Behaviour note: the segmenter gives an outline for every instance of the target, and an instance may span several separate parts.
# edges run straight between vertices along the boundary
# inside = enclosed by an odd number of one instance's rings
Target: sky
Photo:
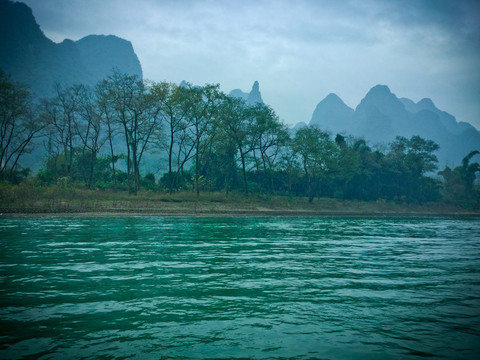
[[[225,93],[237,88],[250,92],[253,82],[258,80],[264,102],[270,105],[284,122],[291,125],[301,121],[308,123],[317,104],[330,93],[336,93],[350,107],[355,108],[370,89],[377,84],[387,85],[395,95],[418,101],[426,97],[431,98],[437,107],[454,115],[458,121],[467,121],[480,129],[480,0],[447,1],[443,0],[301,0],[291,1],[233,0],[229,1],[157,0],[22,0],[29,6],[45,35],[57,43],[67,39],[77,40],[90,34],[115,35],[131,41],[142,66],[144,78],[155,81],[181,82],[185,80],[194,84],[219,83]]]

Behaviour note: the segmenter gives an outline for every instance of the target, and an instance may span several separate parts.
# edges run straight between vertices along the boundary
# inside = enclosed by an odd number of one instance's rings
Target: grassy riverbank
[[[0,213],[7,214],[86,214],[102,215],[117,214],[133,215],[137,214],[166,216],[171,215],[230,216],[384,216],[473,215],[480,215],[480,211],[437,203],[420,205],[382,201],[368,202],[325,198],[315,199],[312,204],[304,197],[268,195],[252,195],[246,196],[240,193],[231,193],[227,196],[222,192],[209,192],[201,193],[199,198],[192,192],[173,193],[141,192],[135,196],[124,192],[64,188],[56,186],[50,187],[35,187],[25,184],[20,186],[0,185]]]

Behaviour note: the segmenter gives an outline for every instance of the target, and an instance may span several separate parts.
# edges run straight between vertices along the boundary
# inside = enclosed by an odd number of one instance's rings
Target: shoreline
[[[9,188],[0,193],[0,217],[90,217],[121,216],[125,217],[144,216],[173,217],[332,217],[361,218],[369,217],[380,218],[395,217],[399,218],[438,217],[480,217],[480,209],[471,208],[464,206],[437,202],[420,204],[380,200],[374,201],[346,200],[330,198],[317,198],[311,203],[307,198],[281,195],[245,195],[231,192],[228,197],[222,192],[203,193],[199,199],[193,192],[181,192],[172,194],[145,192],[134,195],[116,192],[80,189],[70,190],[55,188],[47,188],[40,190],[33,188]]]
[[[12,209],[1,209],[0,214],[0,218],[11,218],[30,217],[34,218],[49,217],[163,217],[210,217],[214,218],[223,217],[281,217],[285,218],[294,217],[345,218],[433,218],[437,217],[442,218],[480,218],[480,212],[470,211],[370,211],[354,211],[312,210],[299,209],[291,210],[265,209],[221,209],[217,210],[207,209],[167,209],[163,210],[159,209],[100,209],[96,210],[88,209],[53,209],[49,210],[33,209]]]

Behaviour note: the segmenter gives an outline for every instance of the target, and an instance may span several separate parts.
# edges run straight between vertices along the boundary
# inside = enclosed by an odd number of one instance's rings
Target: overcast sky
[[[480,2],[476,0],[466,1],[423,0],[293,1],[264,1],[122,0],[23,0],[29,5],[46,36],[57,42],[66,38],[77,40],[89,34],[113,34],[131,41],[142,66],[145,78],[156,81],[178,82],[185,80],[200,85],[219,82],[224,92],[237,88],[249,93],[254,81],[258,80],[264,101],[275,109],[280,118],[289,124],[309,120],[317,103],[331,92],[337,93],[349,107],[355,108],[371,87],[384,83],[399,97],[405,97],[418,101],[425,97],[431,98],[438,107],[456,116],[458,121],[468,121],[480,129]]]

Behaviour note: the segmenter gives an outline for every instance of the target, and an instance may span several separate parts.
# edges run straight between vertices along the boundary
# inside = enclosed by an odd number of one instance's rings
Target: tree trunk
[[[242,150],[243,149],[239,148],[241,157],[242,165],[242,172],[243,176],[244,188],[245,194],[248,194],[248,187],[246,175],[246,174],[245,155]]]
[[[133,191],[134,195],[137,195],[138,190],[139,186],[139,173],[136,146],[133,146],[132,149],[133,175]]]
[[[197,144],[197,147],[195,159],[195,184],[196,190],[197,198],[198,200],[200,192],[199,189],[199,147]],[[198,142],[197,143],[198,145]]]
[[[174,140],[174,135],[173,128],[171,125],[170,132],[170,141],[168,159],[168,173],[169,189],[169,193],[172,194],[173,190],[173,186],[172,165],[173,150]]]

